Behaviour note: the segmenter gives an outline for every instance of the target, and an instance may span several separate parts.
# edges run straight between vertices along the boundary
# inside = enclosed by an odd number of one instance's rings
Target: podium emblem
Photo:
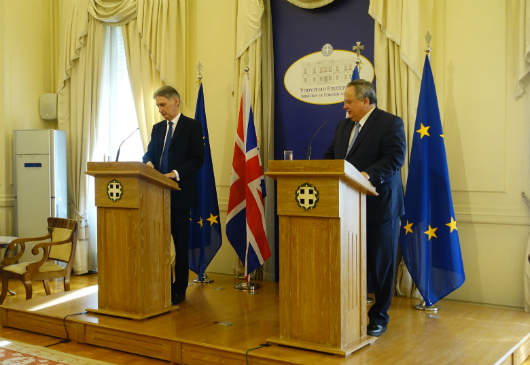
[[[107,194],[108,198],[114,202],[116,202],[120,200],[122,196],[123,190],[122,184],[121,184],[118,180],[114,179],[108,183],[107,186]]]
[[[306,210],[311,209],[315,207],[319,199],[319,193],[316,187],[309,183],[304,183],[298,187],[295,194],[295,198],[298,206]]]

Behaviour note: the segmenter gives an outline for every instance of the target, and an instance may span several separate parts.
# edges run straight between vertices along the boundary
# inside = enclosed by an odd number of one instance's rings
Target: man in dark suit
[[[400,218],[404,213],[403,191],[400,170],[404,162],[406,143],[402,119],[377,108],[375,90],[370,82],[363,80],[355,80],[347,85],[344,95],[344,108],[347,112],[347,118],[338,124],[332,143],[326,152],[324,158],[329,159],[345,159],[356,167],[375,187],[379,196],[367,196],[367,278],[374,290],[375,302],[369,311],[368,335],[379,336],[386,331],[389,318],[387,312],[391,304],[400,222]]]
[[[172,304],[178,304],[184,300],[187,287],[189,269],[188,246],[190,208],[196,204],[196,187],[194,181],[194,176],[203,163],[203,151],[202,130],[199,122],[183,115],[179,112],[180,100],[179,93],[171,86],[163,86],[156,91],[153,96],[160,113],[166,119],[153,126],[150,141],[147,152],[143,157],[143,162],[159,171],[169,178],[176,180],[180,184],[181,191],[171,191],[171,231],[174,243],[176,256],[175,269],[175,280],[171,285],[171,292]]]

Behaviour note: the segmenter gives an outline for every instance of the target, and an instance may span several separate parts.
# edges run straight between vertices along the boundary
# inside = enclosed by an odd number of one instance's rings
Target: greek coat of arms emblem
[[[298,206],[306,210],[314,209],[319,199],[319,193],[316,187],[309,183],[304,183],[298,187],[295,194],[295,198]]]
[[[114,202],[116,202],[120,200],[123,194],[123,187],[119,180],[113,179],[107,185],[107,195],[110,200]]]

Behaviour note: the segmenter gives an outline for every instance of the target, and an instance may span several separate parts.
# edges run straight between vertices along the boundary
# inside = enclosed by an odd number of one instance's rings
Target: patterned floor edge
[[[58,364],[79,365],[108,365],[109,363],[69,354],[44,347],[19,342],[0,337],[0,364],[23,364],[54,365]]]

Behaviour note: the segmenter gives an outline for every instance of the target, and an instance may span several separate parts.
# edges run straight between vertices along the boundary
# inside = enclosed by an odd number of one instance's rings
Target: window
[[[139,130],[138,119],[136,113],[128,71],[123,38],[121,27],[108,26],[106,32],[104,53],[102,65],[102,74],[100,86],[98,118],[94,156],[94,160],[103,160],[104,156],[108,156],[111,162],[115,160],[119,145],[123,142],[120,151],[119,161],[141,161],[144,151]],[[132,135],[124,142],[123,141],[132,133]]]
[[[121,27],[108,26],[106,30],[104,52],[102,63],[102,73],[100,83],[94,150],[92,156],[91,161],[115,160],[119,144],[124,142],[120,150],[119,161],[141,161],[144,151],[140,136],[138,119],[136,113],[128,71],[123,38]],[[97,270],[97,212],[93,202],[95,201],[94,182],[93,177],[87,177],[87,212],[88,236],[79,239],[88,239],[87,251],[79,249],[80,252],[87,252],[88,270]]]

